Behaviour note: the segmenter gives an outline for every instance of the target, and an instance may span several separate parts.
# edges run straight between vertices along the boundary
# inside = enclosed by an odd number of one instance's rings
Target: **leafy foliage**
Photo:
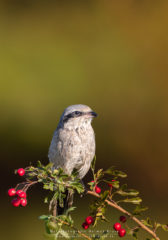
[[[155,239],[159,240],[156,234],[156,229],[161,228],[165,231],[168,231],[168,225],[154,222],[148,217],[140,220],[135,217],[137,216],[141,216],[148,208],[141,205],[142,200],[139,196],[139,192],[134,189],[128,188],[127,184],[120,183],[127,177],[127,174],[122,171],[117,170],[115,167],[111,167],[105,170],[101,169],[95,172],[96,157],[92,160],[91,168],[93,175],[93,181],[88,183],[90,189],[87,193],[98,197],[90,205],[90,215],[94,219],[93,228],[97,225],[99,221],[105,222],[111,220],[106,218],[107,206],[110,205],[126,215],[127,223],[123,222],[123,223],[127,229],[127,234],[131,236],[134,239],[138,239],[138,232],[143,228],[152,236],[151,240]],[[104,231],[100,234],[96,235],[96,234],[91,237],[81,231],[74,226],[74,222],[71,216],[71,212],[75,210],[74,205],[68,209],[61,215],[54,214],[54,208],[56,207],[56,203],[59,203],[60,207],[64,207],[64,200],[66,196],[66,191],[70,191],[73,195],[76,191],[79,195],[85,191],[84,187],[78,177],[78,173],[75,169],[71,175],[71,176],[65,174],[61,168],[57,169],[54,169],[51,163],[45,166],[39,161],[36,167],[31,166],[26,168],[26,182],[18,184],[16,188],[23,185],[25,192],[32,185],[36,183],[42,184],[43,189],[47,190],[48,194],[43,201],[49,205],[50,214],[40,216],[39,219],[44,221],[46,230],[45,235],[46,239],[54,240],[60,237],[65,239],[74,239],[80,236],[86,239],[106,239],[109,233],[108,231]],[[131,213],[126,210],[120,205],[126,205],[131,203],[135,207]],[[94,191],[99,183],[105,186],[105,190],[98,194]],[[73,238],[70,235],[66,230],[66,226],[74,230]],[[129,227],[129,221],[135,221],[135,226]]]

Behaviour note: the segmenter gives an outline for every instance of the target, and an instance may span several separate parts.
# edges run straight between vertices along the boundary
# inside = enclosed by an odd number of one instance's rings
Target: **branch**
[[[138,219],[130,213],[121,207],[115,202],[113,201],[114,202],[107,200],[105,200],[106,203],[112,207],[123,213],[128,216],[135,222],[143,229],[146,231],[156,239],[154,240],[160,240],[159,237],[157,237],[156,233],[146,226]],[[99,198],[101,197],[96,193],[92,191],[88,191],[85,193]]]

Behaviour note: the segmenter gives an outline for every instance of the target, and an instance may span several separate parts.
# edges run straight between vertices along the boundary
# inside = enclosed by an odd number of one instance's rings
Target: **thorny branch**
[[[130,213],[120,206],[114,201],[105,200],[106,203],[110,206],[114,208],[128,216],[135,222],[143,229],[147,231],[150,234],[157,240],[160,240],[159,237],[157,237],[156,233],[143,224],[142,222]],[[100,196],[98,194],[93,191],[87,191],[87,194],[100,198]]]

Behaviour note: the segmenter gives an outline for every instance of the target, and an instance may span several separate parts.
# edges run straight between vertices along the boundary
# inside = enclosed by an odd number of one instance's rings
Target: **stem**
[[[128,216],[131,217],[132,220],[137,223],[140,227],[146,231],[156,239],[154,240],[160,240],[159,237],[157,237],[156,233],[146,226],[138,219],[130,213],[121,207],[115,202],[113,201],[105,200],[106,203],[112,207],[123,213]],[[96,193],[92,191],[87,191],[87,194],[100,198],[100,196]]]
[[[23,189],[25,192],[26,192],[29,187],[39,182],[37,181],[33,181],[31,182],[27,182]]]

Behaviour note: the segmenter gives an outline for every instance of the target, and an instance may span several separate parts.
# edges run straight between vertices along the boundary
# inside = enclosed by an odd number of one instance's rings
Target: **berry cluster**
[[[101,188],[97,186],[97,183],[95,186],[95,192],[98,194],[102,193],[101,192]],[[94,183],[96,181],[92,180],[91,183]]]
[[[124,237],[126,234],[126,230],[123,228],[121,228],[121,224],[117,222],[113,225],[114,230],[118,232],[119,237]],[[126,217],[124,216],[120,216],[120,222],[125,223],[126,221]]]
[[[82,225],[82,226],[85,230],[89,228],[89,224],[90,225],[94,223],[94,220],[92,216],[87,216],[89,217],[86,217],[85,221]]]
[[[12,202],[11,202],[14,207],[23,206],[23,207],[27,205],[27,199],[26,192],[24,192],[24,191],[20,189],[21,190],[17,190],[14,188],[10,188],[8,191],[8,195],[11,197],[15,196],[17,197],[13,199]],[[23,168],[19,168],[17,171],[17,172],[19,176],[23,176],[25,174],[25,170]]]
[[[95,187],[95,192],[98,194],[102,193],[101,192],[101,188],[97,186],[97,183]],[[112,183],[108,183],[108,185],[110,188],[111,191],[113,187]],[[116,180],[111,180],[111,182],[114,182]],[[93,182],[95,181],[90,181]]]

